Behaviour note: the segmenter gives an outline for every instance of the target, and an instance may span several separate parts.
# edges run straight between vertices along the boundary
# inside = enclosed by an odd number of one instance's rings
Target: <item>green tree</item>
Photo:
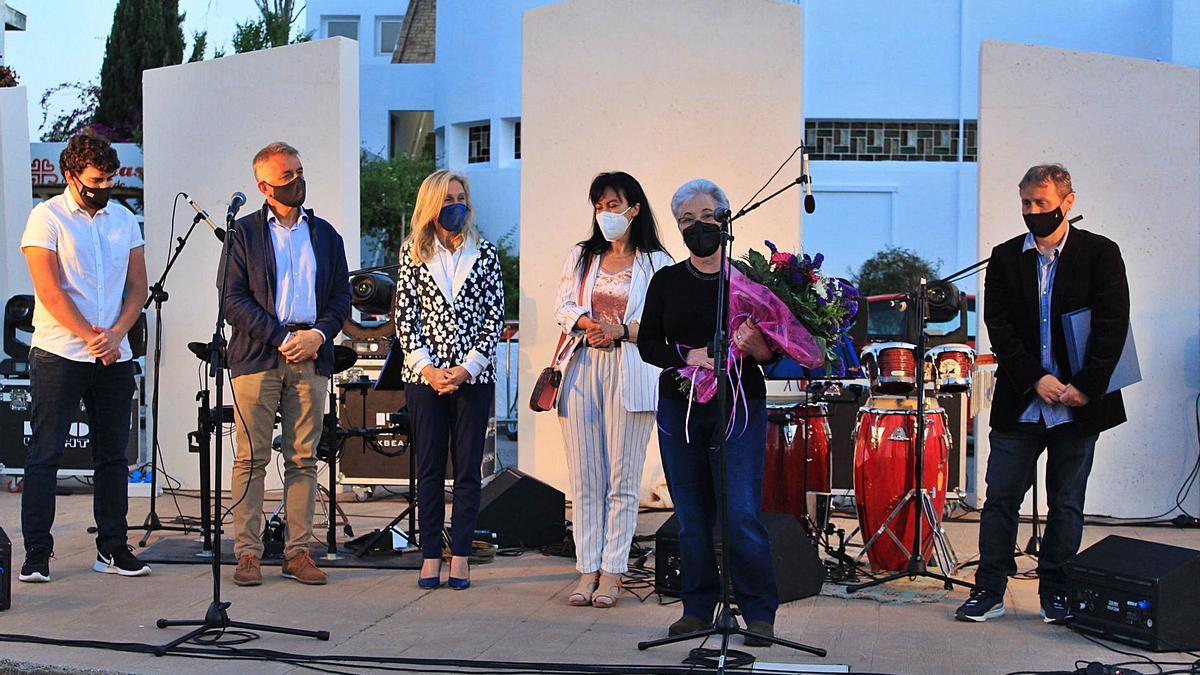
[[[193,41],[191,53],[188,59],[188,63],[198,62],[203,60],[207,45],[207,31],[193,31]]]
[[[106,43],[105,56],[101,67],[99,96],[92,126],[116,141],[130,140],[139,136],[142,122],[142,74],[144,70],[182,63],[184,48],[182,25],[184,17],[178,10],[178,0],[119,0],[115,10],[112,28]]]
[[[308,41],[312,39],[312,34],[298,31],[292,34],[292,26],[300,17],[304,7],[297,7],[294,0],[254,0],[260,13],[260,17],[236,25],[232,45],[235,53],[244,53]]]
[[[403,154],[390,160],[372,155],[364,151],[361,156],[360,176],[361,232],[373,240],[382,254],[382,260],[388,263],[396,261],[400,244],[408,233],[408,221],[413,211],[418,190],[423,179],[435,170],[435,161],[428,157],[415,159]]]
[[[878,252],[862,264],[858,272],[853,278],[853,282],[862,296],[907,292],[917,287],[921,277],[933,280],[942,262],[939,258],[936,264],[928,261],[914,251],[899,247],[889,246]]]
[[[516,226],[496,242],[502,275],[505,299],[505,317],[509,320],[517,320],[519,316],[519,252],[514,248],[513,239],[517,231]]]

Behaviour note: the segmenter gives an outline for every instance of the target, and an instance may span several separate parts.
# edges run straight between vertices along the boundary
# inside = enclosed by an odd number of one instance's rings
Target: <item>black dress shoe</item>
[[[750,621],[747,625],[747,629],[752,632],[761,635],[769,637],[774,637],[773,628],[773,624],[766,621]],[[744,645],[750,647],[771,647],[774,643],[764,639],[747,634],[744,638]]]
[[[696,632],[708,629],[713,627],[712,621],[698,617],[685,614],[682,617],[671,625],[668,630],[668,635],[672,637]]]

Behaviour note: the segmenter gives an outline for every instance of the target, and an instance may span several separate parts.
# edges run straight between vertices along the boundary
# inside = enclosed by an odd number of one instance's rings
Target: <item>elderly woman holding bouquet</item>
[[[643,360],[664,370],[660,377],[657,419],[661,457],[680,527],[683,616],[669,627],[670,636],[709,628],[721,593],[712,533],[718,514],[719,466],[718,445],[722,434],[726,437],[727,468],[726,489],[730,532],[723,538],[728,545],[735,598],[751,631],[772,636],[778,600],[767,530],[758,517],[761,504],[767,422],[764,377],[759,364],[775,356],[757,321],[763,316],[740,317],[732,334],[728,381],[719,384],[712,378],[713,360],[707,349],[715,331],[718,296],[719,248],[722,234],[714,213],[730,208],[725,193],[711,181],[697,178],[679,187],[670,206],[691,256],[656,273],[648,286],[638,344]],[[712,391],[717,386],[726,386],[729,416],[719,420]],[[767,641],[746,637],[749,646],[771,646]]]

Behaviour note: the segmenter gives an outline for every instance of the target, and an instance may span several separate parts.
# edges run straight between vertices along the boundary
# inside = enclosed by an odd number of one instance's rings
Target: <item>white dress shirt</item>
[[[311,239],[307,214],[299,207],[299,216],[295,224],[289,227],[281,222],[269,206],[268,224],[275,256],[276,270],[275,307],[277,319],[284,324],[292,323],[315,324],[317,317],[315,285],[316,281],[317,265]]]
[[[91,216],[75,201],[68,188],[64,192],[35,206],[29,216],[20,244],[21,248],[38,247],[57,252],[61,287],[87,321],[102,328],[110,328],[119,316],[122,306],[131,250],[145,245],[138,222],[132,213],[114,200]],[[87,343],[53,317],[40,298],[36,298],[33,321],[34,329],[31,346],[73,361],[94,362],[95,358],[87,349]],[[126,337],[121,340],[118,361],[127,361],[133,356]]]

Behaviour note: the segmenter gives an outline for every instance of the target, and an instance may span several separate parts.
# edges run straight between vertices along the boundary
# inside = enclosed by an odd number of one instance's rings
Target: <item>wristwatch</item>
[[[622,341],[628,341],[630,337],[629,324],[622,324],[623,330],[623,334],[621,338]]]

